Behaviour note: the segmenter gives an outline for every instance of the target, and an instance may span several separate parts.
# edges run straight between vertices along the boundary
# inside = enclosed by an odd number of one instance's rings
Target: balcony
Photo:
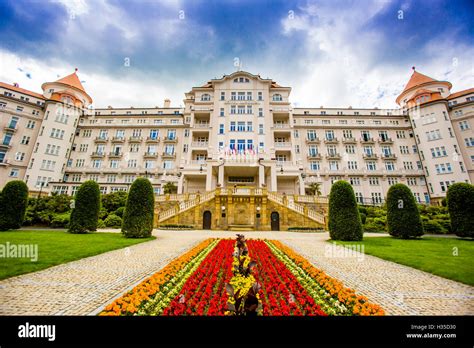
[[[289,123],[277,123],[273,125],[273,128],[276,129],[286,129],[284,130],[288,129],[289,130],[291,128]]]
[[[331,160],[339,160],[341,159],[341,155],[338,153],[331,153],[333,154],[328,154],[326,155],[326,159]]]
[[[3,161],[0,161],[0,166],[7,166],[9,164],[9,160],[7,159],[3,159]]]
[[[320,153],[309,153],[307,156],[308,159],[313,160],[320,160],[322,156],[321,155]]]
[[[130,137],[129,138],[129,142],[132,143],[141,143],[143,139],[141,136],[132,136]]]
[[[121,158],[123,156],[123,152],[110,152],[108,156],[110,158]]]
[[[163,154],[162,152],[162,158],[176,158],[176,153],[168,153],[164,152]]]
[[[105,153],[103,152],[93,152],[91,155],[92,158],[103,158],[105,157]]]
[[[104,136],[99,136],[95,138],[95,142],[98,143],[104,143],[108,142],[108,137]]]
[[[4,143],[0,143],[0,149],[9,150],[7,149],[11,148],[10,142],[6,143],[7,142],[2,142]]]
[[[286,167],[291,166],[293,165],[293,161],[289,160],[276,160],[276,165],[279,167]]]
[[[378,155],[374,154],[372,154],[364,153],[363,156],[364,159],[367,160],[374,160],[378,159]]]
[[[331,138],[327,139],[327,137],[324,141],[324,143],[329,144],[336,144],[340,141],[336,138]]]
[[[382,154],[381,157],[385,160],[396,160],[397,158],[398,157],[394,154],[390,153],[391,154]]]
[[[122,143],[126,140],[125,139],[124,137],[113,137],[112,140],[112,142],[117,143]]]
[[[144,158],[156,158],[158,157],[158,153],[154,152],[145,152],[144,154]]]
[[[276,149],[287,148],[291,148],[292,145],[291,142],[275,142],[274,144]]]
[[[210,125],[209,123],[195,123],[194,126],[194,128],[203,129],[209,129]]]
[[[4,128],[5,131],[10,132],[16,132],[17,128],[16,127],[16,123],[15,125],[11,124],[7,125]]]
[[[366,144],[374,144],[375,142],[373,138],[361,138],[361,143]]]
[[[191,145],[194,151],[194,148],[206,148],[206,150],[209,145],[209,142],[205,141],[193,141],[191,144]]]
[[[320,143],[320,139],[316,137],[312,138],[308,138],[306,139],[306,143],[311,144],[318,144]]]
[[[393,142],[392,138],[379,138],[379,143],[384,144],[393,144]]]
[[[164,137],[164,142],[171,142],[176,143],[178,140],[178,138],[176,137]]]
[[[345,144],[355,144],[357,142],[355,138],[351,137],[346,137],[342,138],[342,143]]]
[[[198,167],[202,166],[203,167],[207,166],[207,164],[206,160],[202,159],[199,159],[195,160],[190,160],[188,163],[189,165],[194,167]]]
[[[149,143],[156,143],[156,144],[160,142],[160,141],[159,137],[149,137],[149,135],[146,139],[146,142]]]

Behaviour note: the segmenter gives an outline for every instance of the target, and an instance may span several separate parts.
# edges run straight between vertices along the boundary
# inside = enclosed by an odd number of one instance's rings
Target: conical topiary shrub
[[[451,222],[452,232],[461,237],[474,237],[474,185],[466,183],[456,183],[449,186],[447,196],[447,204]]]
[[[141,238],[150,237],[153,229],[154,209],[154,195],[153,188],[149,180],[145,178],[138,178],[133,183],[129,192],[124,214],[122,226],[122,233],[129,238]]]
[[[413,194],[407,186],[403,184],[395,184],[390,187],[387,194],[387,225],[389,234],[395,237],[405,239],[418,237],[424,235],[423,227],[418,208]]]
[[[20,228],[24,220],[28,201],[28,186],[22,181],[18,180],[14,180],[7,183],[0,194],[0,230],[2,231],[10,229],[16,229]]]
[[[84,233],[96,231],[99,216],[100,206],[100,192],[99,185],[94,181],[90,180],[83,183],[79,188],[75,197],[74,208],[71,214],[69,229],[69,233]]]
[[[335,240],[350,241],[360,241],[363,237],[363,230],[355,196],[352,186],[348,182],[339,180],[332,185],[329,200],[329,217],[328,226],[331,239]]]

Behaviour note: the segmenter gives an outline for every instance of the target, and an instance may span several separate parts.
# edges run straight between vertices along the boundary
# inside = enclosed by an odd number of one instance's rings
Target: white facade
[[[83,89],[75,73],[63,79],[43,85],[44,94],[40,95],[5,83],[0,84],[0,186],[11,179],[24,179],[32,191],[74,193],[82,182],[92,179],[98,181],[103,193],[127,189],[136,177],[147,175],[158,193],[166,182],[176,182],[179,194],[209,191],[217,187],[242,186],[266,187],[271,191],[289,194],[303,194],[310,183],[320,182],[323,196],[329,193],[332,182],[341,179],[351,182],[360,202],[382,203],[390,185],[401,181],[409,186],[420,203],[444,197],[448,185],[454,182],[472,182],[474,178],[474,136],[471,126],[474,109],[474,89],[450,94],[451,84],[434,80],[416,72],[398,99],[401,109],[391,110],[344,108],[293,108],[289,101],[291,88],[281,86],[269,79],[240,71],[209,82],[186,93],[184,108],[171,107],[168,99],[162,108],[88,109],[92,100]]]

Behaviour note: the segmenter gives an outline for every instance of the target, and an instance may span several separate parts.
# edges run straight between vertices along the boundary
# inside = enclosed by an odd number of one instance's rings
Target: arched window
[[[282,96],[279,94],[274,94],[272,99],[274,100],[272,101],[282,101]]]
[[[61,101],[66,104],[73,104],[73,100],[72,97],[65,95],[64,95],[61,97]]]
[[[207,94],[203,94],[201,97],[201,101],[210,101],[211,99],[210,95],[206,93]]]
[[[251,81],[247,78],[241,77],[237,78],[236,77],[233,81],[235,82],[233,83],[248,83]]]

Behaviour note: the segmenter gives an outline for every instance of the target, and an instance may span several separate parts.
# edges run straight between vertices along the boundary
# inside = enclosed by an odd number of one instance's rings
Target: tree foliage
[[[412,192],[406,185],[400,183],[391,186],[388,191],[387,196],[387,225],[389,234],[395,237],[407,239],[422,236],[424,232],[419,210]]]
[[[153,188],[149,180],[145,178],[138,178],[133,183],[130,189],[123,218],[122,232],[126,237],[133,238],[143,238],[151,236],[153,228],[154,210],[154,204],[155,200],[154,195]]]
[[[20,228],[23,223],[28,202],[28,186],[22,181],[18,180],[14,180],[7,183],[0,194],[0,230],[16,229]]]
[[[83,183],[79,188],[75,197],[75,206],[71,214],[69,228],[69,232],[74,233],[84,233],[96,231],[99,217],[100,205],[100,191],[99,186],[94,180],[90,180]]]
[[[451,222],[452,232],[461,237],[474,237],[474,185],[463,183],[456,183],[449,186],[447,196],[447,203]]]

